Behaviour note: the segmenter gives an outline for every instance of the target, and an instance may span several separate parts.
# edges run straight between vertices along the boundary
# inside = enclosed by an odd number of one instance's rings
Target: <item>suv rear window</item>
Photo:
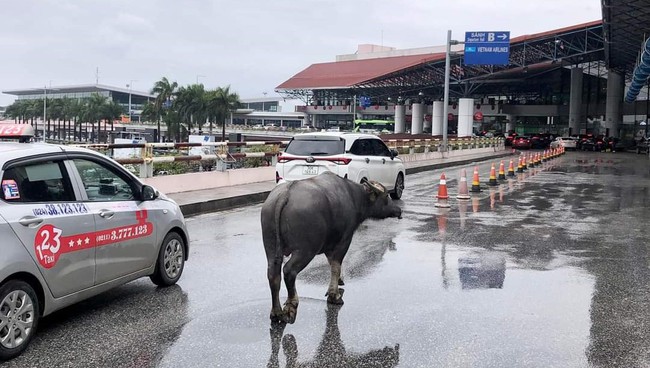
[[[303,156],[325,156],[341,154],[345,154],[345,141],[340,139],[336,140],[308,139],[294,139],[286,146],[285,152],[289,154]]]

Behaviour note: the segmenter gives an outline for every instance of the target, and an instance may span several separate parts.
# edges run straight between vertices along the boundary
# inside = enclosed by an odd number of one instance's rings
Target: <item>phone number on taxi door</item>
[[[33,212],[35,216],[56,216],[63,215],[84,214],[89,212],[85,204],[79,203],[64,203],[60,204],[49,204],[39,208],[34,208]]]

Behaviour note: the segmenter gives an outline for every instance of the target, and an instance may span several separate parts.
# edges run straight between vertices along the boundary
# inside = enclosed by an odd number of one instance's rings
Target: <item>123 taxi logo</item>
[[[64,235],[64,230],[57,228],[50,224],[43,225],[38,230],[34,242],[35,251],[37,259],[41,266],[47,269],[54,267],[62,254],[92,248],[143,237],[147,237],[153,233],[153,224],[147,221],[147,210],[141,210],[136,212],[136,218],[137,222],[135,224],[86,233],[68,235]]]

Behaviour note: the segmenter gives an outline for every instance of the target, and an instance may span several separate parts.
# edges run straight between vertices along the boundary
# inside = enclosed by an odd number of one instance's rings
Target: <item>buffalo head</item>
[[[390,217],[396,217],[401,220],[402,209],[390,199],[385,187],[381,184],[377,182],[368,180],[364,178],[361,182],[365,189],[369,199],[368,218],[383,219]]]

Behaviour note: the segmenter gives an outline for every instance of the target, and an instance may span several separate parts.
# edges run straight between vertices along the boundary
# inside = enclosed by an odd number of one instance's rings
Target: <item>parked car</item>
[[[512,146],[513,141],[517,136],[517,134],[515,133],[510,133],[505,136],[505,146]]]
[[[168,286],[175,284],[182,274],[189,252],[189,241],[183,213],[175,202],[142,182],[119,164],[103,155],[87,149],[41,143],[0,142],[1,187],[0,200],[0,236],[3,240],[0,261],[0,361],[14,358],[23,352],[35,335],[40,319],[55,311],[141,277],[148,275],[157,286]],[[1,124],[0,139],[16,138],[26,142],[34,133],[30,125],[11,125]]]
[[[526,136],[518,136],[512,140],[512,146],[513,148],[526,149],[531,149],[532,147],[532,143],[530,138]]]
[[[372,134],[339,132],[319,132],[299,134],[294,136],[278,159],[276,167],[276,182],[305,179],[329,171],[358,183],[364,178],[377,181],[387,189],[393,199],[401,198],[404,188],[405,168],[396,150],[390,150],[380,138]]]
[[[557,137],[555,140],[550,143],[550,148],[557,148],[562,147],[566,150],[576,150],[576,139],[572,137]]]
[[[601,151],[605,149],[606,145],[606,144],[605,140],[603,136],[597,136],[595,137],[587,138],[586,140],[582,141],[581,145],[581,149],[584,151]]]
[[[537,149],[543,149],[548,148],[552,140],[551,140],[549,135],[547,134],[534,134],[531,138],[531,144],[532,148]]]

